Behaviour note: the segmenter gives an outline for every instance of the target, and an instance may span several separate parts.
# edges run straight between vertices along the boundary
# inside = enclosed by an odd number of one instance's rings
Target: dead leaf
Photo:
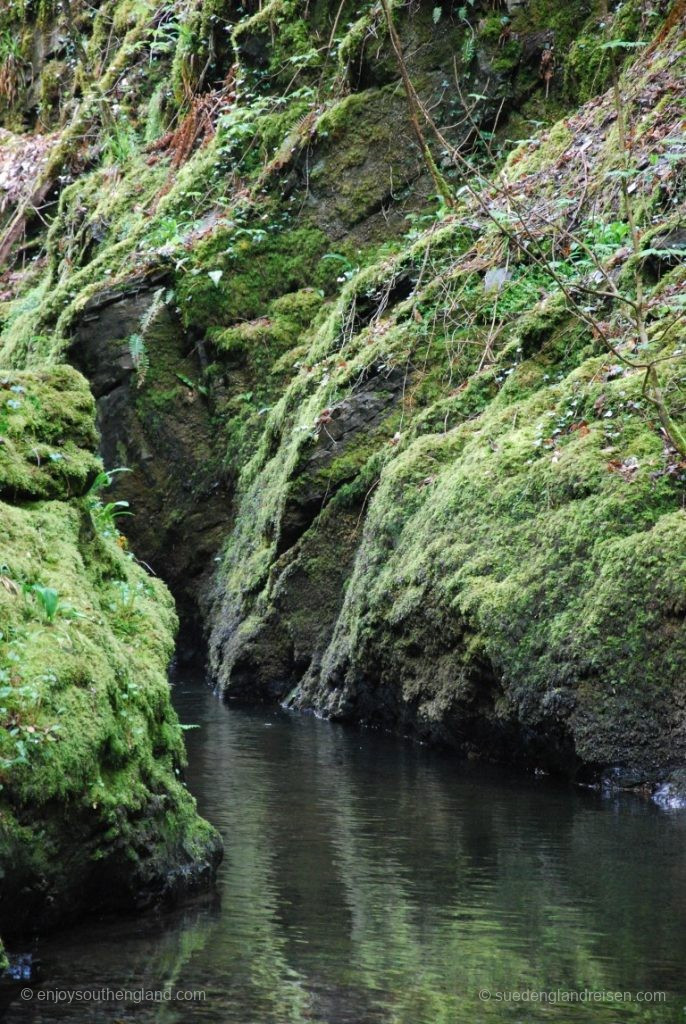
[[[9,593],[15,596],[18,596],[20,592],[19,588],[15,581],[4,575],[0,575],[0,585]]]

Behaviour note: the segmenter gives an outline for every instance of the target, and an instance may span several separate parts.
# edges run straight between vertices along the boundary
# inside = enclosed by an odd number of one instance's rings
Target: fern
[[[149,368],[149,360],[143,335],[139,333],[134,333],[129,338],[128,346],[136,376],[138,389],[143,385]]]
[[[473,36],[467,35],[464,39],[462,44],[461,51],[462,62],[465,67],[468,67],[471,63],[475,55],[476,51],[475,41]]]
[[[140,319],[140,329],[143,340],[145,339],[154,321],[159,313],[165,305],[165,288],[160,288],[155,292],[152,302]]]
[[[146,346],[146,338],[159,313],[165,307],[165,288],[160,288],[155,293],[149,306],[140,319],[140,331],[131,335],[128,342],[129,351],[136,374],[138,388],[142,387],[150,367],[150,363]]]

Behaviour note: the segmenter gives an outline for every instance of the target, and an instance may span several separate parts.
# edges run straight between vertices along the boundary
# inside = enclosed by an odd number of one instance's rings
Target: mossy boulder
[[[0,738],[0,891],[2,895],[4,935],[38,930],[85,912],[145,905],[208,882],[220,853],[216,832],[197,816],[194,802],[182,783],[184,754],[181,729],[171,706],[166,670],[173,648],[176,618],[171,597],[160,581],[149,576],[127,552],[108,509],[89,488],[99,464],[95,454],[94,406],[83,378],[68,367],[5,375],[6,390],[22,404],[11,413],[22,417],[23,431],[5,427],[13,446],[0,502],[0,700],[3,729]],[[49,455],[54,450],[67,465],[58,473]],[[18,473],[23,461],[29,462],[26,479]]]
[[[561,382],[522,398],[508,398],[507,387],[476,422],[415,441],[384,475],[371,506],[354,573],[314,699],[330,713],[389,724],[395,720],[422,735],[491,755],[527,758],[574,773],[613,763],[634,764],[648,779],[686,756],[678,731],[686,651],[683,627],[686,525],[678,491],[664,471],[663,445],[630,409],[640,395],[640,378],[601,388],[593,383],[599,364],[590,362]],[[518,374],[527,375],[526,362],[510,379],[514,391]],[[602,414],[590,413],[603,393]]]
[[[24,373],[11,373],[0,376],[0,495],[4,498],[43,499],[82,494],[100,468],[96,453],[95,408],[92,396],[83,377],[70,367],[62,366],[56,368]]]

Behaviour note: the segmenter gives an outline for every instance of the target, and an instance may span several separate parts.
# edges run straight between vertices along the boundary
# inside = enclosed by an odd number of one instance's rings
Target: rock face
[[[282,700],[294,707],[392,729],[455,747],[464,754],[539,766],[583,780],[638,787],[655,785],[686,761],[685,525],[681,502],[684,459],[646,399],[628,324],[611,305],[603,312],[621,339],[619,358],[601,347],[583,316],[525,257],[502,261],[501,237],[479,203],[473,202],[435,231],[350,281],[327,320],[314,328],[302,367],[265,426],[262,443],[242,476],[235,523],[215,585],[211,641],[212,669],[229,701]],[[513,191],[500,205],[541,226],[573,205],[570,236],[590,202],[605,226],[622,217],[622,196],[605,190],[602,168],[617,157],[613,100],[608,94],[513,153],[504,169]],[[653,255],[642,265],[652,314],[682,287],[683,267],[676,244],[683,193],[661,156],[657,153],[636,158],[663,168],[639,187],[652,212]],[[684,39],[670,21],[621,85],[639,137],[669,138],[679,83],[666,68]],[[666,358],[665,383],[679,390],[679,346],[663,319],[651,354]],[[612,250],[618,286],[631,292],[630,247],[621,247],[621,230]],[[645,95],[665,95],[663,116],[648,111]],[[390,366],[393,385],[383,397],[374,390]],[[498,48],[511,45],[513,31],[501,25]],[[664,803],[676,800],[667,781],[656,797]],[[574,203],[580,173],[587,176],[579,207]]]
[[[171,599],[159,581],[148,576],[122,548],[111,516],[94,488],[101,467],[95,453],[94,403],[85,380],[72,368],[60,366],[32,372],[6,372],[0,383],[2,442],[0,449],[0,685],[3,725],[0,741],[0,888],[4,938],[49,927],[88,911],[139,908],[209,883],[221,853],[217,833],[197,816],[194,802],[179,779],[184,763],[182,735],[170,702],[166,668],[173,646],[176,621]]]
[[[44,923],[106,900],[101,879],[115,877],[125,902],[139,901],[210,873],[217,844],[176,777],[184,756],[163,673],[175,623],[168,592],[127,553],[126,546],[172,586],[184,616],[205,620],[213,677],[228,700],[275,701],[448,744],[468,755],[524,763],[614,785],[663,785],[658,800],[673,805],[686,756],[683,379],[679,333],[684,278],[683,71],[683,1],[620,4],[607,21],[591,3],[415,4],[393,12],[432,160],[419,148],[381,5],[267,3],[258,8],[182,3],[163,33],[155,4],[71,2],[71,11],[2,10],[0,31],[18,34],[20,49],[0,67],[2,252],[9,258],[0,283],[0,528],[2,532],[0,671],[8,700],[2,756],[3,895],[26,890],[24,918]],[[127,467],[108,497],[92,491],[100,448],[108,468]],[[115,522],[111,501],[128,501],[135,516]],[[620,74],[621,111],[607,91],[614,73]],[[24,151],[42,155],[21,181]],[[437,174],[455,203],[436,203]],[[32,54],[36,74],[21,72]]]
[[[187,338],[172,307],[165,300],[169,284],[160,273],[127,280],[125,287],[94,292],[75,322],[69,358],[89,379],[96,402],[101,454],[106,468],[126,467],[127,472],[115,478],[114,497],[128,501],[133,514],[125,528],[132,547],[149,568],[172,586],[185,626],[190,627],[197,617],[199,594],[205,589],[231,515],[227,482],[214,438],[207,388],[201,384],[204,349]],[[140,340],[140,353],[129,344],[132,336]]]
[[[316,673],[340,609],[343,588],[353,561],[355,522],[361,511],[358,503],[334,516],[326,514],[330,501],[359,475],[360,445],[379,443],[379,434],[386,441],[385,424],[401,399],[404,377],[396,370],[386,370],[358,383],[360,390],[319,413],[312,435],[312,449],[304,452],[296,475],[286,483],[278,524],[278,535],[272,536],[274,561],[269,582],[270,598],[263,615],[245,617],[244,607],[232,590],[226,592],[221,581],[217,590],[218,605],[211,614],[217,624],[212,635],[212,656],[220,680],[230,679],[230,695],[247,701],[283,699],[304,675]],[[256,490],[261,489],[261,477],[256,478]],[[242,559],[237,566],[239,572],[243,569]]]

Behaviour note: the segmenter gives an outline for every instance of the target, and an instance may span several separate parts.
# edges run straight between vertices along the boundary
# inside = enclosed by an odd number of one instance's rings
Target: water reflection
[[[204,989],[206,998],[191,1003],[70,1005],[13,1003],[7,1021],[140,1021],[168,1024],[190,1020],[243,1024],[456,1024],[463,1022],[681,1022],[686,998],[683,964],[686,941],[685,817],[665,814],[633,798],[612,803],[544,781],[538,784],[476,767],[386,737],[344,729],[298,715],[229,711],[200,686],[183,679],[176,688],[181,720],[202,725],[188,735],[191,764],[188,779],[203,812],[223,833],[227,851],[216,894],[173,913],[140,920],[93,923],[42,944],[45,988]],[[499,1001],[498,991],[580,990],[667,991],[666,1004],[614,1002],[557,1005]],[[493,994],[488,1002],[479,998],[480,989]]]

